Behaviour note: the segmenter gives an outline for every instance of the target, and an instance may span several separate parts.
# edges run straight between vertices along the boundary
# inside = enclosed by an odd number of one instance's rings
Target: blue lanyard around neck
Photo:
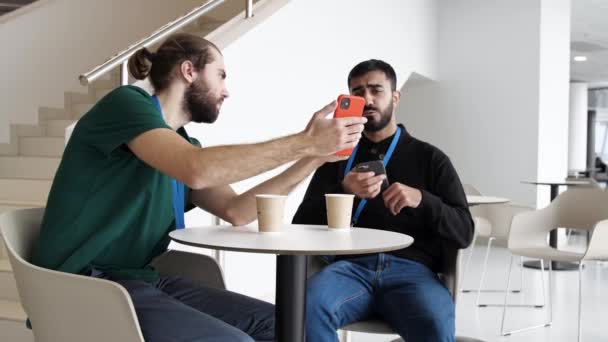
[[[383,159],[383,164],[385,168],[386,168],[390,160],[395,149],[401,134],[401,128],[398,126],[396,132],[393,137],[390,145]],[[367,199],[361,199],[355,212],[352,219],[352,223],[354,226],[357,222],[364,208],[367,203]],[[344,178],[349,173],[352,167],[359,145],[357,145],[354,149],[346,165],[344,173]]]
[[[185,223],[184,214],[185,211],[184,206],[184,199],[185,201],[184,192],[184,184],[170,177],[172,187],[173,207],[175,219],[175,224],[177,229],[181,229],[185,227]],[[152,99],[162,118],[162,110],[157,96],[153,96]]]

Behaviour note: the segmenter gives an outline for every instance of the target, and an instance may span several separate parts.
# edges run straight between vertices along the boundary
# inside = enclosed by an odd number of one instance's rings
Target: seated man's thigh
[[[455,332],[455,310],[452,298],[448,290],[431,270],[419,263],[402,259],[391,262],[391,266],[384,271],[388,273],[382,277],[382,284],[376,298],[376,310],[392,328],[408,342],[433,341],[453,341]]]
[[[275,310],[272,304],[228,290],[199,286],[188,279],[183,277],[162,277],[157,287],[178,301],[225,322],[245,332],[257,341],[274,341],[275,326]]]
[[[222,342],[226,341],[243,342],[253,342],[252,338],[242,331],[218,319],[197,310],[173,298],[152,285],[141,281],[117,281],[126,288],[131,297],[145,341],[150,342],[166,342],[189,341]]]
[[[339,261],[324,267],[321,271],[310,278],[307,283],[307,326],[321,324],[330,326],[334,330],[342,326],[364,318],[371,314],[372,296],[373,289],[372,284],[373,272],[357,264],[347,261]]]

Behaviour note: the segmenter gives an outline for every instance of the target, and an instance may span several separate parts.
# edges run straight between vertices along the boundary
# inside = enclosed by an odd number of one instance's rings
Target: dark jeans
[[[324,268],[308,280],[307,293],[306,333],[308,342],[338,342],[336,330],[341,327],[353,322],[374,317],[382,319],[386,322],[407,342],[454,342],[455,322],[454,304],[449,292],[430,269],[419,263],[383,253],[334,262]]]
[[[153,284],[132,280],[120,280],[116,282],[124,286],[130,295],[146,342],[180,342],[184,341],[193,342],[235,342],[274,341],[274,306],[268,303],[229,291],[206,287],[200,287],[181,277],[163,277]]]

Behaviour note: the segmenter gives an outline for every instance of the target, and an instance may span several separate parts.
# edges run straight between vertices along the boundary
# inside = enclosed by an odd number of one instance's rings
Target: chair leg
[[[527,331],[538,328],[543,327],[549,327],[552,323],[552,309],[551,300],[552,296],[551,279],[552,268],[550,263],[549,268],[549,309],[549,321],[542,324],[524,328],[510,331],[505,331],[504,328],[505,319],[506,315],[507,299],[508,292],[505,293],[503,308],[503,314],[500,332],[502,336],[508,336],[517,333]],[[543,295],[543,301],[545,301],[545,294],[544,267],[544,261],[545,260],[541,259],[541,276]],[[513,257],[509,266],[508,278],[507,283],[507,292],[509,288],[511,270]]]
[[[468,289],[461,289],[461,292],[468,293],[473,291],[477,291],[476,305],[479,306],[479,302],[480,292],[490,292],[494,293],[499,292],[503,292],[503,289],[483,289],[482,285],[485,280],[485,276],[487,269],[487,264],[489,259],[489,255],[491,250],[492,241],[496,239],[495,237],[489,237],[486,249],[486,253],[482,270],[479,286],[476,290]],[[510,291],[514,293],[519,293],[523,287],[523,277],[520,288],[520,289]],[[523,267],[522,269],[522,278],[523,276]],[[522,261],[523,264],[523,257],[521,257]],[[460,281],[461,285],[464,282]],[[470,258],[471,253],[468,257]]]
[[[548,281],[549,297],[549,301],[548,305],[549,309],[549,319],[546,326],[548,326],[552,325],[553,309],[553,301],[552,280],[552,272],[553,274],[552,265],[552,261],[549,261],[549,274]]]
[[[523,268],[523,257],[520,256],[520,261],[521,265],[520,270],[521,274],[520,279],[520,289],[514,290],[510,290],[511,293],[519,293],[523,291],[523,279],[524,275]],[[540,308],[544,307],[544,303],[540,305],[536,304],[507,304],[507,306],[512,307],[523,307]],[[491,303],[485,303],[483,304],[479,303],[479,292],[476,303],[477,307],[501,307],[505,304]],[[480,292],[504,292],[504,290],[489,290],[480,290]],[[513,257],[515,256],[511,256],[511,262],[509,267],[512,267]]]
[[[579,270],[578,274],[579,280],[578,309],[578,342],[582,342],[582,288],[582,280],[583,260],[579,261]]]
[[[520,256],[520,289],[519,291],[515,291],[515,290],[512,292],[523,292],[524,284],[524,263],[523,256]]]
[[[474,252],[476,240],[477,238],[477,233],[474,233],[473,239],[471,244],[470,251],[468,254],[467,260],[464,266],[460,272],[460,284],[464,284],[465,275],[466,275]],[[462,292],[470,292],[470,290],[467,290],[461,289]]]
[[[492,243],[495,238],[491,236],[488,240],[484,262],[482,272],[480,279],[479,286],[477,290],[477,292],[476,305],[479,306],[479,301],[482,287],[485,279],[485,275],[487,270],[487,264]]]
[[[504,326],[506,314],[508,292],[510,284],[510,279],[513,261],[514,256],[511,256],[507,275],[507,283],[505,291],[503,307],[503,310],[502,319],[500,332],[502,336],[506,336],[504,329]]]

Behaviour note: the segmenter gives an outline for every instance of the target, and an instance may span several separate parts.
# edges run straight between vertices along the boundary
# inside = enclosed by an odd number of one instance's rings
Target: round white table
[[[590,181],[572,180],[545,180],[531,181],[527,181],[522,181],[523,184],[540,185],[545,185],[550,186],[550,201],[553,201],[559,193],[559,186],[585,186],[590,184]],[[578,270],[578,264],[566,262],[551,261],[552,270],[557,271]],[[557,248],[558,244],[558,236],[557,229],[555,229],[550,232],[549,245],[554,248]],[[525,267],[537,269],[541,269],[541,265],[540,261],[527,261],[523,263]],[[548,268],[547,263],[544,267]]]
[[[413,238],[404,234],[380,230],[361,228],[354,228],[343,231],[333,231],[324,226],[302,225],[285,225],[283,231],[278,233],[259,233],[256,227],[210,226],[175,230],[169,233],[170,238],[176,242],[192,246],[221,250],[273,254],[277,254],[276,273],[276,342],[304,342],[306,273],[308,255],[346,255],[385,252],[406,248],[414,242]]]
[[[486,204],[501,204],[509,202],[510,200],[505,198],[489,196],[471,195],[467,195],[467,201],[469,206],[472,206]]]

